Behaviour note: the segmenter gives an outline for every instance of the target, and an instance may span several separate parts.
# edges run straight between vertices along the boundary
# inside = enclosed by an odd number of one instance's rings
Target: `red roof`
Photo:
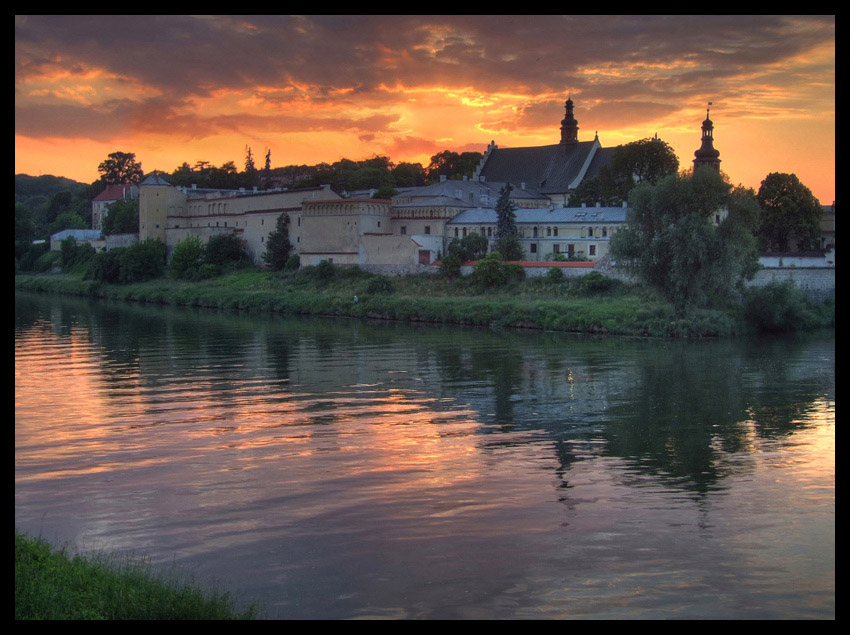
[[[125,192],[129,193],[133,185],[129,184],[110,184],[106,189],[93,199],[95,201],[115,201],[125,199]]]

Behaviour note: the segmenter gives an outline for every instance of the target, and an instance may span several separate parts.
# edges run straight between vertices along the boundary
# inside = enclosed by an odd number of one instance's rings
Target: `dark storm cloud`
[[[205,96],[215,89],[293,88],[301,98],[333,100],[375,95],[380,85],[474,87],[487,92],[524,91],[528,94],[582,92],[582,98],[662,102],[704,93],[738,75],[780,63],[834,37],[834,17],[752,16],[150,16],[38,16],[16,17],[16,84],[41,73],[97,67],[147,86],[176,107],[193,97]],[[22,102],[15,119],[33,135],[36,117],[45,114]],[[628,65],[645,68],[641,81],[620,72]],[[55,110],[59,117],[50,127],[79,116],[79,112]],[[337,89],[355,89],[346,97],[335,97]],[[599,76],[585,71],[599,68]],[[289,99],[283,92],[273,98]]]

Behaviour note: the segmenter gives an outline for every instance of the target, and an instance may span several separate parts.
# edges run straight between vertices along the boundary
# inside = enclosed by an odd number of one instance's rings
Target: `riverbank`
[[[480,287],[468,278],[452,280],[433,275],[388,278],[353,269],[312,267],[292,272],[274,272],[256,269],[245,269],[208,280],[188,282],[162,278],[140,283],[123,285],[99,283],[74,274],[15,275],[15,289],[139,302],[292,315],[312,315],[530,329],[625,336],[699,338],[738,335],[754,329],[747,321],[743,305],[719,309],[695,309],[681,315],[649,290],[598,275],[574,279],[542,278],[512,281],[495,288]],[[834,322],[834,308],[818,318],[821,326]]]
[[[189,619],[210,620],[255,619],[255,608],[239,611],[228,594],[202,588],[176,574],[155,574],[145,563],[102,556],[84,556],[72,554],[62,548],[54,548],[42,539],[30,537],[15,531],[15,619],[48,620],[128,620]]]

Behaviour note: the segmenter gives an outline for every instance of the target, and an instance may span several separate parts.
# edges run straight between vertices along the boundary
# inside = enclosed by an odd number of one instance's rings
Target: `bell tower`
[[[702,124],[702,132],[701,147],[694,153],[696,158],[693,161],[695,170],[702,166],[709,166],[719,172],[720,166],[719,151],[713,147],[713,124],[709,116],[710,108],[707,108],[706,120]],[[710,101],[708,107],[712,105]]]
[[[578,123],[573,114],[573,102],[569,97],[565,104],[566,114],[561,123],[561,136],[560,145],[569,145],[578,143]]]

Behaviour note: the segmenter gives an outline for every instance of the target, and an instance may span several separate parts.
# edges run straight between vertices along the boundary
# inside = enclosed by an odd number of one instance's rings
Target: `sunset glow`
[[[247,145],[260,160],[270,149],[272,167],[388,156],[394,161],[429,163],[431,156],[443,150],[482,152],[492,140],[502,148],[557,143],[566,96],[574,100],[580,140],[592,140],[596,133],[605,148],[656,135],[676,149],[682,168],[690,167],[709,101],[722,168],[733,183],[756,188],[769,172],[794,172],[825,205],[835,200],[835,16],[686,16],[15,16],[15,173],[58,175],[89,183],[98,178],[97,166],[111,151],[133,152],[145,171],[172,171],[184,162],[234,163],[242,169]]]

